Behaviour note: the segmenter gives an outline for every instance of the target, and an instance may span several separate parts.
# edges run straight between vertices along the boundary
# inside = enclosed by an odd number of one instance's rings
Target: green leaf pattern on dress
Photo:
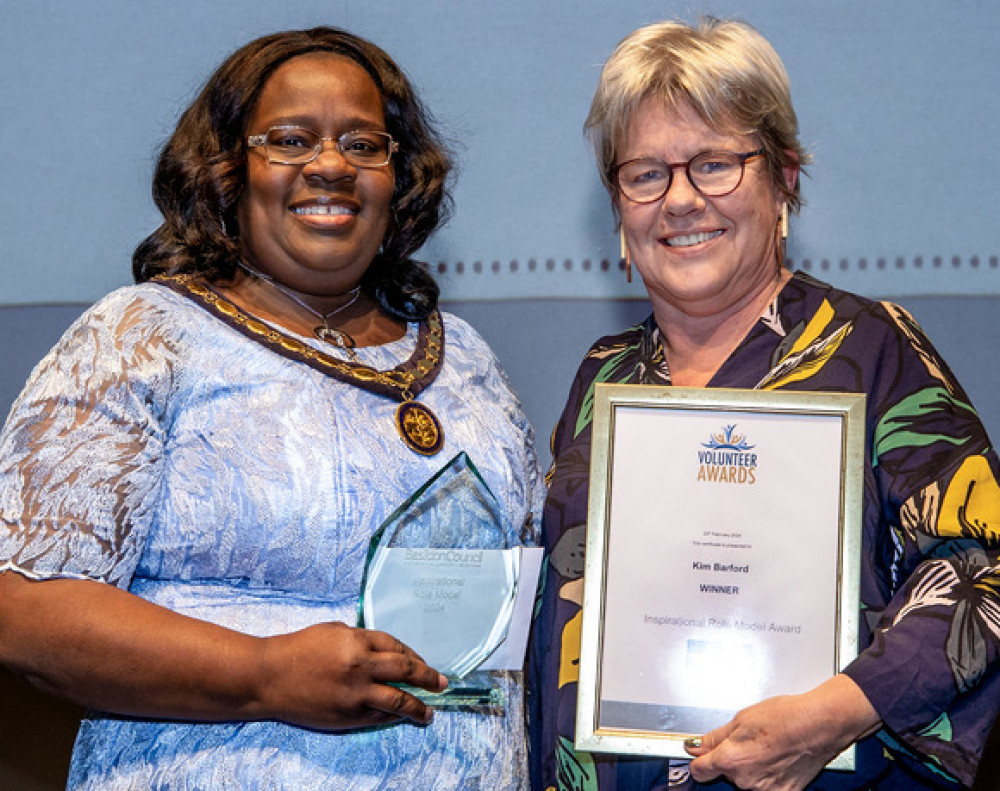
[[[592,756],[588,753],[575,751],[572,743],[564,737],[560,737],[557,752],[558,776],[558,783],[559,791],[599,791],[598,783]]]
[[[918,447],[925,447],[938,442],[944,442],[959,446],[968,442],[969,437],[953,437],[945,435],[924,432],[914,428],[923,416],[944,410],[973,412],[972,408],[966,403],[954,397],[947,389],[940,387],[930,387],[914,393],[887,410],[883,418],[876,427],[874,442],[873,463],[878,464],[878,459],[887,452],[901,448]]]

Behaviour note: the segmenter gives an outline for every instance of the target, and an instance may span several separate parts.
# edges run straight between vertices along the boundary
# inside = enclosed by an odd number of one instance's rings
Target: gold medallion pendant
[[[428,407],[416,401],[410,400],[400,404],[395,413],[396,427],[401,437],[410,449],[423,455],[433,455],[439,452],[443,444],[444,436],[442,427],[438,419]]]

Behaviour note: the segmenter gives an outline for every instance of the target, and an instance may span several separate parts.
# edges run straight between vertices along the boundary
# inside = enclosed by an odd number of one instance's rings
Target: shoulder
[[[152,308],[186,303],[187,301],[173,290],[155,281],[148,281],[143,283],[123,286],[108,293],[97,302],[94,306],[110,306],[137,303],[147,305]]]
[[[803,272],[799,271],[794,273],[782,293],[785,303],[801,303],[805,312],[810,315],[821,308],[824,304],[832,307],[837,317],[843,321],[852,321],[863,315],[880,312],[880,302],[834,286],[819,280]]]
[[[186,314],[195,307],[190,301],[162,285],[152,282],[121,287],[103,297],[81,315],[76,324],[87,326],[101,325],[133,328],[150,324],[161,324],[173,317],[186,316],[180,323],[187,320]]]
[[[436,383],[440,390],[464,402],[462,409],[485,411],[486,415],[481,419],[484,425],[496,420],[495,426],[506,425],[514,429],[517,440],[510,440],[511,446],[518,445],[527,454],[525,464],[532,469],[535,465],[533,431],[525,414],[521,403],[500,361],[487,342],[474,327],[465,320],[453,314],[441,312],[445,330],[445,350],[444,365]],[[497,434],[493,439],[500,443],[501,434]]]
[[[853,343],[848,343],[848,348],[856,346],[863,348],[867,358],[882,348],[921,347],[928,345],[926,337],[916,320],[902,307],[892,302],[872,299],[830,285],[798,271],[789,282],[781,297],[782,319],[791,335],[804,331],[826,336],[841,331],[849,332],[853,337]]]
[[[445,330],[445,351],[441,382],[443,386],[459,388],[455,391],[468,396],[470,386],[475,389],[478,397],[496,404],[505,403],[507,408],[520,414],[521,406],[507,375],[494,351],[476,329],[463,319],[452,314],[441,312]]]
[[[169,365],[172,359],[186,356],[190,350],[205,346],[197,339],[210,330],[211,317],[189,300],[161,285],[152,282],[122,287],[106,295],[85,311],[65,332],[50,354],[56,356],[63,365],[70,365],[74,359],[102,360],[105,365],[110,365],[113,358],[124,368],[149,366],[151,359],[156,358]]]
[[[846,320],[855,320],[868,316],[884,321],[895,327],[904,322],[916,327],[916,321],[903,307],[890,301],[873,299],[831,285],[802,272],[796,272],[789,282],[789,290],[793,293],[793,297],[814,305],[818,305],[825,301],[834,308],[837,316]]]
[[[55,393],[59,396],[51,401],[54,409],[70,403],[82,408],[113,401],[119,409],[128,403],[159,403],[158,393],[167,393],[189,351],[199,345],[183,339],[183,328],[192,324],[189,317],[175,315],[184,307],[165,289],[149,284],[122,287],[106,295],[88,309],[68,327],[57,342],[32,370],[18,403],[30,411]]]
[[[594,386],[596,382],[634,382],[643,381],[643,373],[651,375],[658,365],[653,334],[655,323],[651,314],[646,320],[616,333],[600,337],[590,347],[577,369],[562,412],[552,439],[553,458],[559,457],[568,443],[579,441],[589,444],[589,428],[592,417]]]
[[[812,340],[840,350],[841,354],[852,358],[857,365],[874,373],[893,373],[881,369],[887,366],[904,371],[913,368],[924,370],[932,360],[939,362],[931,366],[936,377],[942,367],[939,356],[913,316],[899,304],[867,298],[832,286],[798,271],[782,291],[780,312],[788,334],[784,345],[794,342],[799,347]]]
[[[606,350],[639,346],[646,334],[653,328],[653,318],[651,314],[646,320],[626,328],[619,332],[600,337],[592,344],[586,356],[589,357],[595,354],[600,354]]]
[[[600,337],[590,346],[578,368],[575,380],[577,386],[582,382],[587,385],[599,377],[603,381],[627,381],[635,375],[635,364],[652,353],[653,335],[655,324],[652,314],[646,320],[618,332]]]
[[[903,425],[927,435],[938,433],[956,437],[976,437],[976,447],[981,446],[978,438],[983,431],[967,395],[948,366],[912,315],[898,304],[865,298],[818,282],[806,276],[796,275],[794,282],[805,292],[811,291],[815,310],[804,315],[809,324],[802,332],[804,339],[818,336],[817,347],[825,343],[826,356],[816,355],[817,380],[829,369],[828,382],[868,394],[868,411],[872,422],[885,423],[884,432],[898,442],[898,428]],[[965,438],[958,444],[972,447]]]

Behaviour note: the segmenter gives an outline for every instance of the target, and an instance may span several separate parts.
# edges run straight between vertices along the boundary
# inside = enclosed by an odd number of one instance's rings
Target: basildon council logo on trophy
[[[736,424],[724,426],[721,431],[711,434],[709,441],[700,443],[705,450],[698,450],[698,466],[697,481],[750,485],[756,483],[757,454],[751,452],[756,446],[748,443],[746,435],[738,432]]]

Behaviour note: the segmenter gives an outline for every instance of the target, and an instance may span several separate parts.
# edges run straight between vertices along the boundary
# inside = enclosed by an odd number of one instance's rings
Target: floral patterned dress
[[[810,787],[818,789],[878,789],[955,788],[971,782],[990,725],[1000,711],[1000,493],[997,456],[968,398],[912,318],[896,305],[870,301],[796,273],[707,386],[865,393],[867,397],[860,636],[861,655],[844,671],[861,687],[885,723],[882,729],[858,744],[855,772],[824,771]],[[595,382],[671,384],[653,317],[641,324],[595,343],[581,364],[553,439],[553,464],[542,526],[548,562],[530,650],[529,695],[533,787],[538,789],[623,790],[730,786],[724,782],[697,785],[690,777],[685,762],[582,753],[573,748],[577,686],[593,396]]]

